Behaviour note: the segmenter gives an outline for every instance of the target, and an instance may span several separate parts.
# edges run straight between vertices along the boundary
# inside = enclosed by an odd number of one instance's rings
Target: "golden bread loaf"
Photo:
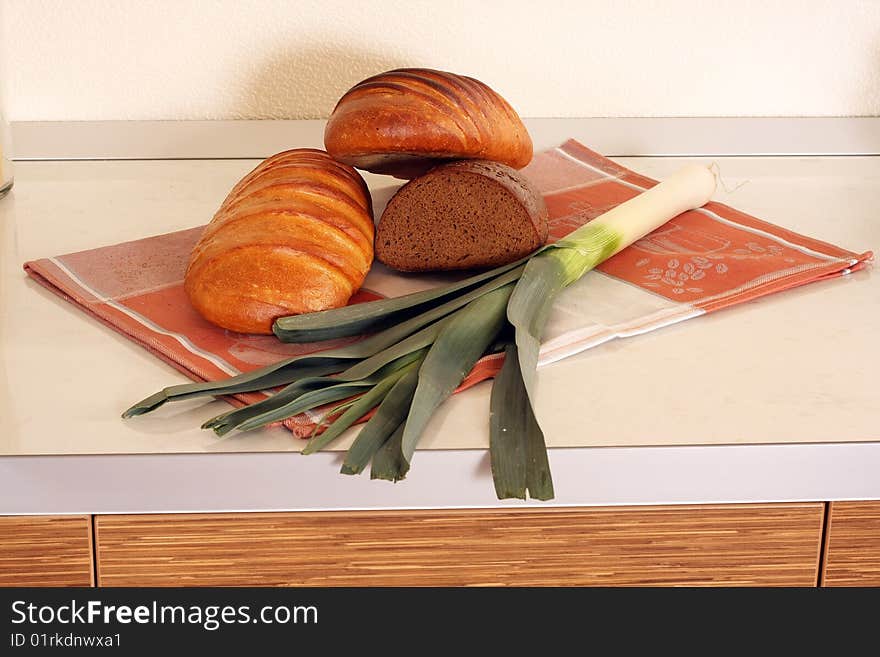
[[[360,287],[372,263],[374,230],[370,192],[358,172],[317,149],[294,149],[277,154],[262,162],[232,189],[194,247],[185,276],[185,289],[193,306],[207,320],[223,328],[244,333],[271,334],[273,321],[279,317],[343,306]]]
[[[394,175],[401,178],[412,178],[445,161],[460,159],[482,159],[500,162],[516,169],[524,167],[532,158],[532,143],[528,132],[517,114],[502,97],[482,82],[469,77],[430,69],[409,68],[389,71],[364,80],[349,90],[338,102],[327,123],[324,136],[325,148],[337,160],[364,170]]]

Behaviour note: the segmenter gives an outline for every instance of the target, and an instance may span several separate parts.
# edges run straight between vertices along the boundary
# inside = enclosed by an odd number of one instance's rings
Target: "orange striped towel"
[[[771,224],[719,203],[711,202],[700,209],[684,213],[599,266],[561,296],[548,325],[539,361],[542,366],[614,338],[636,335],[755,298],[819,280],[845,275],[865,266],[872,253],[857,254]],[[195,380],[213,380],[250,370],[293,355],[311,352],[339,344],[284,345],[272,337],[236,334],[210,325],[192,310],[183,291],[182,280],[189,254],[203,227],[25,263],[25,271],[35,280],[145,348]],[[557,239],[656,183],[570,140],[558,148],[538,153],[524,172],[543,193],[550,212],[551,239]],[[354,302],[402,293],[394,275],[377,265]],[[500,355],[483,358],[460,386],[461,390],[494,375],[500,366]],[[321,412],[294,417],[284,423],[299,437],[310,435]],[[236,405],[251,403],[265,396],[261,393],[248,393],[229,398]]]

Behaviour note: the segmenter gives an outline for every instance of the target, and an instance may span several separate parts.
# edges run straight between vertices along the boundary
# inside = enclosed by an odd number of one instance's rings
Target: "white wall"
[[[398,66],[427,66],[469,74],[495,87],[525,116],[591,116],[880,115],[880,0],[549,0],[447,1],[399,0],[0,0],[0,63],[7,118],[17,120],[304,118],[326,116],[343,90],[370,74]]]

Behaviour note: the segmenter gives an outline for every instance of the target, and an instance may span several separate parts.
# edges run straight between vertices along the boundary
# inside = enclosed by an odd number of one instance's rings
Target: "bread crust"
[[[349,90],[338,102],[328,121],[324,136],[325,148],[337,160],[361,169],[411,179],[442,162],[460,159],[481,159],[498,161],[518,170],[530,162],[533,152],[532,141],[520,118],[506,100],[486,85],[476,79],[447,72],[428,69],[407,68],[389,71],[364,80]]]
[[[294,149],[267,158],[234,186],[195,245],[185,274],[184,287],[193,307],[207,320],[223,328],[242,333],[272,334],[272,322],[279,317],[343,306],[360,287],[372,263],[374,231],[371,197],[364,181],[354,169],[331,158],[326,152],[314,149]]]

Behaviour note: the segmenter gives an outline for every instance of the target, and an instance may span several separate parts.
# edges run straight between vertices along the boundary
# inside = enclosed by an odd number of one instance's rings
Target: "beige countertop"
[[[652,453],[658,463],[679,462],[697,468],[706,449],[670,446],[746,445],[731,462],[747,469],[765,443],[781,461],[817,458],[810,476],[822,476],[814,466],[839,457],[835,477],[852,477],[852,468],[880,468],[880,396],[875,392],[880,361],[880,279],[870,267],[849,277],[805,286],[633,338],[614,341],[541,369],[538,412],[548,438],[576,431],[592,437],[590,444],[614,447],[598,459],[635,458],[618,476],[651,468]],[[11,195],[0,202],[0,456],[162,454],[236,452],[294,452],[302,445],[282,429],[270,429],[220,441],[197,426],[226,406],[221,402],[185,404],[127,423],[118,414],[134,400],[185,377],[140,348],[25,278],[22,262],[203,224],[230,186],[256,164],[253,160],[16,162],[16,184]],[[715,198],[777,224],[855,250],[880,249],[880,157],[717,157],[725,186]],[[366,506],[491,504],[491,482],[484,454],[426,452],[417,456],[410,479],[424,482],[390,487],[374,481],[370,488],[382,489]],[[422,446],[429,449],[443,432],[478,432],[487,442],[488,383],[447,401],[432,422]],[[559,504],[616,502],[588,492],[576,466],[603,450],[551,450]],[[326,507],[360,506],[338,496],[356,495],[368,482],[339,484],[335,454],[304,458],[291,454],[283,462],[309,471],[308,480],[333,490]],[[464,491],[445,503],[425,487],[438,480],[440,463],[461,462]],[[0,461],[7,482],[39,486],[36,473],[47,461],[7,458]],[[621,163],[649,176],[662,178],[682,164],[679,158],[620,158]],[[211,504],[169,500],[163,508],[206,511]],[[656,496],[655,502],[702,501],[698,492]],[[752,493],[737,494],[733,489],[704,497],[706,501],[753,499]],[[276,508],[264,501],[238,505],[224,500],[221,508]],[[846,451],[828,452],[839,442],[869,442]],[[374,190],[393,184],[385,177],[368,178]],[[793,486],[790,497],[809,499],[809,488]],[[65,463],[101,469],[85,457]],[[619,503],[652,501],[623,494]],[[869,484],[857,496],[880,496]],[[712,463],[723,464],[723,448],[716,449]],[[629,449],[647,443],[671,447]],[[278,508],[303,507],[287,499]],[[781,488],[777,494],[756,497],[789,498]],[[467,498],[467,490],[488,492]],[[19,512],[20,504],[0,512]]]

